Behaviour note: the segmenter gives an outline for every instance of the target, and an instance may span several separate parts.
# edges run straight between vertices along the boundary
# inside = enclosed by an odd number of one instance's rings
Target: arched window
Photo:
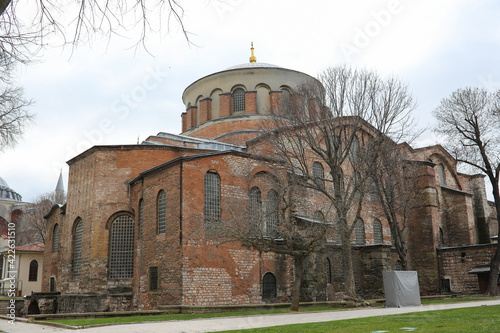
[[[261,217],[262,219],[262,203],[261,192],[258,187],[252,187],[249,194],[250,198],[250,215],[251,219],[250,224],[250,232],[254,234],[258,231],[258,226],[262,224]]]
[[[438,242],[439,247],[443,247],[445,243],[444,242],[444,233],[441,227],[439,227],[439,244]]]
[[[262,297],[263,299],[276,298],[277,292],[276,284],[276,280],[275,275],[269,272],[263,276],[262,289]]]
[[[277,229],[279,212],[278,211],[278,198],[277,194],[274,190],[270,190],[267,194],[266,217],[266,224],[265,229],[266,235],[271,236],[276,235]]]
[[[364,225],[362,220],[360,219],[358,219],[355,223],[354,233],[355,238],[354,239],[354,244],[360,246],[365,245],[365,240]]]
[[[402,264],[400,260],[398,260],[397,262],[396,260],[395,267],[395,271],[401,271],[402,269]]]
[[[443,164],[439,164],[438,167],[439,171],[440,185],[446,185],[445,169],[444,168]]]
[[[378,200],[378,191],[377,186],[375,182],[371,177],[369,180],[370,187],[369,190],[369,195],[370,201],[374,202]]]
[[[238,88],[233,91],[233,113],[245,111],[245,92],[242,88]]]
[[[359,155],[359,141],[357,137],[358,136],[354,136],[352,141],[350,147],[349,155],[351,163],[356,163],[358,159]]]
[[[81,256],[82,252],[82,241],[84,225],[83,226],[83,221],[80,219],[76,221],[73,234],[73,279],[79,279],[80,277],[81,266],[82,260]]]
[[[143,233],[143,199],[140,199],[139,204],[138,224],[139,230],[139,239],[142,239]]]
[[[56,223],[53,229],[53,236],[52,251],[55,252],[53,253],[58,252],[59,244],[59,225],[57,224]]]
[[[324,170],[322,164],[319,162],[314,162],[312,166],[313,176],[315,182],[319,187],[324,188]]]
[[[31,281],[37,281],[38,271],[38,263],[36,260],[32,260],[30,263],[29,270],[29,276],[28,280]]]
[[[134,220],[129,215],[120,215],[114,219],[111,226],[109,264],[109,278],[113,279],[120,278],[133,278],[134,247]]]
[[[377,219],[375,219],[373,223],[373,230],[374,244],[382,244],[383,242],[383,235],[382,226],[381,222]]]
[[[331,274],[332,274],[331,267],[331,262],[329,258],[325,258],[327,259],[326,265],[327,265],[326,269],[327,273],[327,283],[331,284],[332,283],[332,279]]]
[[[166,195],[165,191],[161,190],[159,193],[157,200],[157,230],[158,234],[165,234],[166,232]]]
[[[218,174],[214,172],[207,172],[205,176],[204,183],[204,203],[205,225],[205,230],[211,230],[215,228],[220,221],[221,214],[220,183],[220,178]]]

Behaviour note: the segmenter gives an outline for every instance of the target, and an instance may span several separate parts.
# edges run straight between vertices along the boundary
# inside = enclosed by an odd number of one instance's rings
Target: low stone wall
[[[498,244],[475,245],[470,246],[448,247],[437,249],[439,261],[439,274],[441,279],[449,279],[451,283],[450,287],[452,292],[456,292],[470,294],[480,292],[477,274],[469,274],[468,272],[479,265],[485,265],[489,264]]]
[[[103,293],[99,294],[95,293],[75,294],[45,293],[33,293],[25,306],[27,314],[43,314],[66,313],[83,313],[106,312],[129,311],[133,310],[132,304],[133,292],[126,292],[124,293]]]
[[[15,313],[15,317],[19,317],[21,315],[21,311],[24,307],[24,299],[22,298],[0,298],[0,315],[7,315],[12,314],[12,309]]]

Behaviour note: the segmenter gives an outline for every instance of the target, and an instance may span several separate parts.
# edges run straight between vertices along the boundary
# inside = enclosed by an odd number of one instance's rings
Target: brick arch
[[[108,219],[106,223],[106,227],[105,228],[106,230],[110,230],[112,222],[119,216],[124,215],[130,216],[135,222],[135,216],[132,211],[121,210],[123,211],[118,211],[112,214]]]
[[[460,190],[462,190],[462,188],[458,179],[457,174],[454,167],[451,165],[446,157],[438,153],[433,153],[427,158],[437,165],[433,168],[438,168],[440,164],[443,165],[445,174],[447,170],[449,174],[451,174],[454,181],[454,185]]]
[[[243,89],[245,92],[248,91],[248,90],[245,85],[241,84],[237,84],[233,86],[230,90],[231,94],[237,89]]]

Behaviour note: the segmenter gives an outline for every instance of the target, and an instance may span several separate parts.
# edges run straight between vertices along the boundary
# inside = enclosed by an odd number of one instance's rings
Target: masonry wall
[[[477,245],[462,247],[441,248],[437,250],[439,257],[439,273],[440,279],[450,279],[452,292],[467,293],[465,294],[475,293],[479,293],[478,275],[467,273],[478,265],[488,265],[496,250],[497,244],[485,244],[483,245]]]
[[[204,201],[204,177],[209,170],[219,174],[221,181],[221,198],[222,220],[235,225],[242,222],[241,218],[245,218],[249,192],[254,169],[262,168],[261,163],[251,159],[229,154],[183,163],[183,170],[183,249],[182,272],[183,290],[182,301],[183,305],[203,306],[249,304],[259,304],[265,301],[274,302],[288,300],[291,294],[290,276],[292,276],[293,264],[289,258],[270,253],[261,253],[251,249],[243,248],[237,243],[220,243],[216,230],[209,232],[205,230],[203,205]],[[262,300],[262,277],[268,272],[273,273],[277,280],[277,299]]]
[[[134,301],[139,310],[153,309],[160,305],[181,305],[182,286],[181,273],[182,252],[181,248],[182,236],[182,222],[180,213],[181,201],[181,179],[182,163],[176,163],[170,166],[151,173],[144,177],[141,182],[132,186],[132,198],[134,211],[139,212],[139,200],[143,201],[143,217],[142,236],[137,225],[136,232],[136,251],[133,287],[136,293]],[[166,233],[158,234],[158,217],[157,202],[160,191],[164,191],[166,195]],[[158,290],[152,290],[150,284],[150,273],[151,267],[158,267]]]

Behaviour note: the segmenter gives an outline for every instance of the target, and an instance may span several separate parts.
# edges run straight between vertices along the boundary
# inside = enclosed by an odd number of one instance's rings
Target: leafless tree
[[[367,190],[370,199],[374,204],[372,208],[376,215],[380,215],[384,217],[388,223],[390,228],[392,242],[398,254],[402,270],[408,270],[407,247],[405,233],[408,223],[417,207],[418,201],[420,197],[421,181],[418,170],[418,161],[407,160],[406,145],[397,145],[391,140],[384,136],[380,136],[369,143],[370,158],[365,161],[369,163],[367,167],[370,172]]]
[[[24,128],[32,122],[34,116],[28,111],[28,106],[32,103],[24,98],[22,88],[12,86],[12,80],[11,71],[14,64],[0,54],[0,152],[4,150],[8,147],[12,147],[16,143],[18,138],[22,135]]]
[[[458,162],[480,171],[487,176],[493,188],[493,196],[498,220],[500,224],[500,195],[499,190],[500,168],[500,107],[500,92],[490,93],[484,89],[468,87],[454,91],[449,97],[443,99],[438,107],[433,111],[438,122],[436,126],[436,132],[443,135],[444,145],[454,156]],[[497,285],[500,260],[500,250],[498,246],[495,254],[491,260],[488,290],[489,295],[498,295]]]
[[[292,300],[290,310],[298,312],[303,278],[306,267],[305,263],[315,255],[323,253],[325,249],[325,236],[329,226],[323,219],[308,219],[297,214],[298,201],[303,201],[302,193],[304,188],[300,184],[297,175],[285,174],[278,164],[274,164],[275,172],[286,175],[281,181],[276,176],[268,187],[272,188],[264,202],[259,191],[255,187],[250,190],[247,206],[240,203],[230,203],[228,209],[231,218],[222,223],[218,235],[219,239],[225,242],[237,242],[246,247],[258,250],[260,252],[270,252],[292,257],[294,262],[294,275],[292,291]]]
[[[336,231],[340,236],[345,280],[344,291],[347,296],[356,297],[351,246],[351,236],[355,227],[355,222],[360,219],[370,173],[366,159],[372,157],[369,143],[374,137],[385,136],[397,142],[406,138],[413,128],[413,121],[411,114],[415,104],[406,86],[394,78],[383,79],[373,72],[342,67],[326,69],[319,77],[319,81],[312,81],[285,94],[279,108],[274,112],[264,129],[265,137],[257,152],[273,156],[283,161],[288,173],[301,176],[301,185],[314,190],[323,195],[332,206],[336,216]],[[325,171],[326,176],[318,175],[319,166],[313,162],[318,162]]]
[[[51,209],[56,204],[62,204],[65,199],[64,197],[58,197],[54,191],[49,193],[41,194],[34,199],[32,204],[26,209],[26,212],[19,223],[18,230],[16,234],[16,240],[19,245],[41,242],[45,243],[46,229],[46,219],[43,218]]]
[[[107,1],[87,0],[77,1],[43,0],[31,2],[19,0],[0,0],[0,79],[2,84],[0,88],[0,151],[6,147],[15,144],[16,140],[22,133],[24,128],[34,117],[25,109],[29,102],[23,97],[22,89],[12,87],[12,69],[19,64],[25,64],[33,61],[41,48],[47,45],[56,43],[64,45],[69,44],[75,47],[82,43],[88,43],[95,35],[103,35],[109,38],[115,35],[125,35],[146,48],[146,36],[152,32],[162,32],[166,26],[168,31],[171,25],[177,25],[186,39],[190,44],[189,35],[183,20],[183,8],[179,0],[160,0],[152,2],[148,2],[141,0],[115,0]],[[135,38],[133,29],[140,26],[140,34]],[[62,38],[63,42],[54,42]]]

